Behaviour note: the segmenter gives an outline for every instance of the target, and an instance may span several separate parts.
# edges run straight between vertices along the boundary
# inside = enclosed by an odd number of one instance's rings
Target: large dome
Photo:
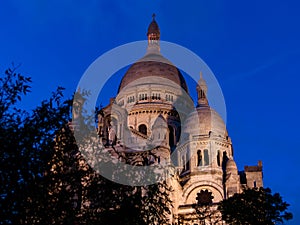
[[[188,92],[187,85],[184,78],[181,73],[170,61],[165,58],[159,53],[152,53],[150,54],[146,54],[146,56],[142,58],[132,65],[127,71],[123,77],[119,86],[118,93],[130,83],[141,78],[152,76],[162,77],[171,80],[177,84],[187,92]]]
[[[131,66],[128,70],[123,77],[121,82],[119,86],[118,93],[130,83],[139,79],[152,76],[153,77],[159,77],[167,79],[172,81],[187,92],[188,92],[187,85],[182,75],[178,69],[167,59],[161,55],[159,42],[160,38],[160,30],[158,25],[155,19],[155,14],[153,14],[153,19],[148,28],[147,37],[148,35],[148,46],[147,50],[146,55]]]
[[[192,136],[205,135],[205,136],[210,135],[218,136],[224,138],[228,136],[225,124],[219,114],[209,106],[207,105],[205,106],[199,106],[189,115],[184,123],[184,133],[186,132]]]

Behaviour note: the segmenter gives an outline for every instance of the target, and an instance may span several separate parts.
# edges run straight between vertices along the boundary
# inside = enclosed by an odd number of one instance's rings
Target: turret
[[[226,193],[226,197],[229,197],[235,194],[240,192],[240,177],[238,174],[238,170],[235,162],[233,159],[229,159],[226,164],[226,176],[225,181]]]
[[[160,30],[158,25],[155,19],[155,14],[153,14],[152,17],[152,21],[149,26],[148,29],[147,35],[148,39],[148,46],[147,53],[156,53],[160,52],[160,47],[159,43],[160,37]]]
[[[152,136],[151,134],[152,141],[152,145],[153,143],[156,147],[158,146],[162,146],[166,147],[169,145],[168,140],[169,134],[167,122],[164,117],[160,114],[155,121],[152,127]]]
[[[197,89],[197,93],[198,99],[197,104],[198,102],[198,106],[208,106],[207,93],[207,85],[204,79],[203,80],[202,72],[200,72],[200,78],[198,82]]]

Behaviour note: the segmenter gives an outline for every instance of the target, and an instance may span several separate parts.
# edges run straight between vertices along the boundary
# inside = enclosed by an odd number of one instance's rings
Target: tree
[[[103,177],[93,170],[79,151],[78,145],[89,148],[91,154],[99,154],[96,158],[103,163],[112,158],[106,159],[101,153],[104,149],[96,144],[89,142],[90,138],[83,138],[77,143],[73,135],[72,126],[68,125],[59,131],[56,137],[53,157],[49,163],[49,167],[45,177],[49,194],[48,199],[48,213],[52,219],[51,223],[56,224],[60,223],[67,224],[72,224],[75,222],[82,224],[121,224],[125,225],[162,224],[169,224],[168,215],[170,213],[171,203],[169,196],[171,190],[166,181],[147,186],[128,186],[116,183]],[[113,168],[115,177],[117,177],[120,170],[117,163]],[[95,135],[95,129],[94,132],[83,134],[89,137]],[[126,160],[126,156],[122,154],[122,160]],[[88,132],[89,128],[84,131]]]
[[[91,168],[79,151],[78,144],[73,135],[74,121],[70,125],[72,100],[63,100],[63,88],[58,88],[51,96],[49,100],[45,100],[30,113],[20,108],[22,98],[30,92],[31,79],[16,72],[16,68],[5,70],[5,76],[0,78],[0,216],[0,224],[72,224],[76,223],[85,224],[167,224],[168,220],[166,216],[170,211],[169,188],[165,182],[143,187],[127,186],[115,183],[102,177]],[[83,138],[96,133],[88,130],[82,130]],[[96,145],[95,150],[99,151],[103,150]]]
[[[273,224],[282,223],[286,220],[292,219],[292,213],[287,211],[289,204],[283,201],[279,193],[272,194],[270,188],[262,188],[248,189],[250,188],[245,189],[242,193],[233,195],[233,196],[220,202],[220,204],[218,208],[222,214],[222,219],[229,224],[236,225],[269,225]]]
[[[63,88],[59,88],[53,93],[49,100],[43,101],[40,106],[36,107],[31,113],[19,108],[22,99],[30,90],[31,79],[16,72],[16,67],[5,70],[5,76],[0,78],[0,163],[0,209],[1,213],[0,224],[13,224],[38,223],[41,217],[41,213],[45,205],[43,203],[44,199],[45,189],[40,186],[43,179],[43,173],[45,169],[53,151],[55,132],[65,124],[69,120],[70,108],[70,101],[62,101],[62,92]]]
[[[107,180],[93,170],[79,150],[78,143],[75,139],[73,131],[77,121],[70,123],[72,100],[63,101],[63,88],[58,88],[49,99],[44,101],[30,113],[19,108],[23,97],[30,91],[31,79],[16,72],[16,68],[5,70],[5,76],[0,79],[0,190],[0,224],[72,224],[76,223],[83,224],[140,224],[169,224],[167,215],[170,211],[171,203],[169,196],[170,188],[166,182],[162,182],[144,187],[123,185]],[[84,138],[95,134],[95,126],[83,131],[81,145],[89,144]],[[91,154],[100,154],[103,149],[93,145],[95,151]]]

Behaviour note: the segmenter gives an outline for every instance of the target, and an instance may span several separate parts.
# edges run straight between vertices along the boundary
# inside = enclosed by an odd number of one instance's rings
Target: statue
[[[108,128],[108,136],[109,146],[111,146],[115,145],[116,141],[116,132],[113,125],[112,126],[112,122]]]

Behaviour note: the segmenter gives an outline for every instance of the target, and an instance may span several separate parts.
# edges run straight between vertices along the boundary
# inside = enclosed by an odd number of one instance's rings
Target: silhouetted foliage
[[[0,224],[132,224],[169,224],[167,216],[170,212],[171,202],[169,197],[170,187],[164,182],[142,187],[127,186],[115,183],[102,177],[91,168],[79,150],[78,144],[74,137],[74,129],[76,129],[76,121],[70,123],[72,100],[63,101],[63,88],[58,88],[51,96],[49,100],[45,100],[30,113],[18,107],[21,103],[22,97],[30,91],[31,79],[20,74],[13,68],[6,71],[4,77],[0,78],[0,213]],[[92,154],[101,154],[102,149],[97,146]],[[83,139],[90,134],[88,129],[83,131]]]
[[[221,215],[220,211],[217,210],[218,205],[217,204],[203,205],[198,205],[197,204],[193,205],[193,207],[195,210],[196,214],[190,218],[179,217],[179,225],[184,224],[186,224],[185,221],[196,221],[201,225],[216,225],[220,224],[220,221],[222,221]]]
[[[43,197],[37,195],[43,194],[40,190],[40,181],[43,180],[43,173],[53,150],[53,139],[55,136],[55,131],[68,121],[70,109],[70,102],[61,102],[62,92],[63,88],[58,88],[56,92],[53,92],[49,100],[44,101],[30,113],[18,107],[23,96],[30,92],[30,87],[31,79],[16,72],[16,68],[5,70],[5,76],[0,78],[0,141],[1,145],[0,150],[0,192],[1,224],[20,224],[25,223],[27,216],[30,212],[37,214],[30,208],[34,205],[38,206],[42,208]],[[39,202],[32,202],[33,197]]]
[[[272,194],[270,188],[249,189],[245,189],[242,193],[233,195],[233,196],[220,202],[218,209],[222,212],[222,218],[226,223],[234,225],[270,225],[275,224],[282,223],[286,220],[292,219],[292,213],[287,212],[288,204],[282,200],[282,198],[279,193]]]
[[[52,193],[49,199],[53,199],[49,202],[50,205],[55,203],[55,208],[61,208],[53,219],[53,223],[57,224],[63,221],[63,224],[73,224],[75,221],[80,224],[121,224],[125,225],[162,224],[169,224],[168,216],[170,213],[171,202],[169,195],[171,190],[166,181],[147,186],[128,186],[116,183],[103,177],[93,170],[93,169],[79,151],[73,135],[72,126],[66,126],[58,134],[56,138],[55,151],[54,157],[51,161],[51,167],[46,176],[49,183],[49,193]],[[92,143],[87,139],[82,138],[79,145],[89,148],[89,152],[98,156],[99,161],[110,160],[100,155],[103,148]],[[112,169],[115,170],[114,176],[118,176],[119,169],[117,165]],[[88,133],[88,137],[92,137],[94,132]]]

